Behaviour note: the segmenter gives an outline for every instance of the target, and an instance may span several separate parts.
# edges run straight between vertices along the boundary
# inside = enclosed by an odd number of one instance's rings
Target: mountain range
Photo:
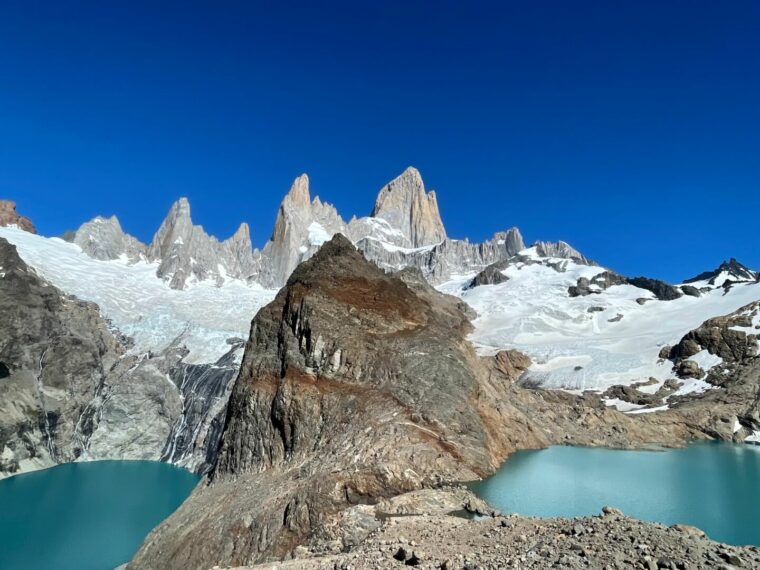
[[[11,201],[0,201],[0,388],[0,477],[67,462],[106,459],[164,460],[206,475],[201,488],[147,540],[132,565],[136,568],[177,568],[255,563],[294,555],[298,546],[326,552],[358,545],[379,519],[362,507],[442,485],[487,476],[514,450],[566,443],[618,447],[678,445],[698,438],[760,443],[760,274],[734,259],[675,285],[642,276],[624,276],[588,258],[565,242],[536,242],[528,247],[516,227],[498,233],[479,245],[447,236],[434,192],[427,192],[418,170],[409,168],[379,191],[371,215],[345,221],[333,206],[310,194],[307,175],[297,177],[278,210],[271,238],[261,250],[253,249],[246,223],[223,242],[193,223],[187,199],[175,202],[148,245],[127,234],[116,217],[98,217],[61,237],[41,237]]]
[[[156,275],[167,280],[172,288],[182,289],[198,281],[213,280],[221,285],[227,279],[239,279],[257,283],[266,288],[281,287],[297,265],[312,256],[322,244],[338,232],[344,234],[369,258],[385,269],[397,269],[408,266],[418,266],[432,283],[442,283],[454,275],[468,272],[507,258],[525,247],[521,233],[515,228],[495,234],[492,239],[480,244],[448,238],[440,216],[435,192],[426,192],[421,174],[411,166],[380,190],[370,216],[353,218],[346,222],[332,205],[310,195],[308,175],[298,176],[279,207],[271,237],[262,250],[252,249],[249,226],[243,222],[233,236],[221,242],[192,222],[189,202],[183,198],[174,203],[150,244],[144,244],[123,231],[117,217],[98,217],[64,236],[93,258],[101,260],[125,259],[132,263],[142,260],[159,264]],[[566,244],[546,244],[555,253],[568,257],[581,255]]]

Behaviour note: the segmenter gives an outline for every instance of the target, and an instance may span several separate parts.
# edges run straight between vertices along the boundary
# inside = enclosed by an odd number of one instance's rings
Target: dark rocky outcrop
[[[684,295],[695,297],[701,297],[701,291],[693,286],[688,285],[684,285],[680,287],[680,288]]]
[[[684,296],[678,288],[659,280],[643,277],[636,277],[626,280],[629,284],[642,289],[648,290],[653,293],[658,300],[665,301],[674,300]]]
[[[586,296],[586,295],[599,293],[615,285],[625,284],[628,282],[626,278],[618,274],[611,271],[603,271],[590,279],[583,277],[579,278],[576,285],[568,287],[568,293],[570,297]]]
[[[658,280],[644,277],[628,278],[611,271],[607,270],[596,275],[590,279],[583,277],[579,278],[576,284],[568,288],[568,293],[570,297],[585,296],[591,294],[598,294],[612,286],[627,284],[652,292],[657,299],[666,301],[680,298],[683,294],[678,288]]]
[[[490,285],[502,283],[509,280],[498,267],[496,263],[487,267],[479,273],[467,284],[466,289],[471,289],[483,285]]]

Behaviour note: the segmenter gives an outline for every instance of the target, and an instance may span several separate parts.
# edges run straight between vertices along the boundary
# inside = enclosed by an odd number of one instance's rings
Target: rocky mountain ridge
[[[382,522],[364,507],[421,490],[489,475],[512,451],[561,443],[626,447],[671,444],[716,434],[716,409],[694,405],[660,414],[629,416],[604,405],[598,395],[547,391],[522,386],[516,381],[530,365],[530,360],[514,350],[480,358],[466,338],[472,313],[460,300],[434,290],[413,267],[391,276],[364,258],[349,240],[339,235],[323,245],[314,257],[298,266],[276,298],[255,316],[240,373],[232,390],[217,466],[183,506],[148,537],[129,568],[176,568],[250,564],[290,556],[301,546],[316,554],[335,553],[362,542]]]
[[[442,222],[435,193],[427,191],[418,169],[410,167],[380,190],[370,215],[345,221],[332,205],[310,195],[308,176],[304,174],[296,178],[279,207],[270,239],[260,251],[252,247],[249,227],[244,222],[231,238],[221,242],[191,222],[189,201],[183,197],[173,204],[150,244],[144,244],[123,231],[117,217],[97,217],[64,236],[96,260],[125,259],[131,263],[142,261],[158,263],[157,275],[167,280],[172,288],[183,289],[193,283],[208,280],[221,284],[230,278],[257,283],[266,288],[280,288],[298,264],[312,256],[322,244],[338,232],[344,234],[369,258],[386,270],[396,270],[410,266],[418,267],[432,284],[442,283],[455,275],[478,270],[513,255],[526,247],[518,228],[496,233],[491,239],[479,244],[448,238]],[[586,259],[566,243],[538,242],[537,246],[551,256]]]

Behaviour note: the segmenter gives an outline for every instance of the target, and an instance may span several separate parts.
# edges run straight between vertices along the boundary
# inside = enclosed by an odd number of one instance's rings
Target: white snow
[[[620,399],[614,398],[609,399],[604,399],[605,404],[609,407],[615,407],[618,411],[625,412],[629,412],[643,408],[644,406],[637,404],[630,403]]]
[[[692,356],[687,359],[694,362],[706,373],[716,366],[721,364],[724,360],[720,357],[712,354],[705,349]]]
[[[0,227],[0,236],[15,244],[21,257],[43,277],[66,293],[98,304],[104,317],[109,318],[119,330],[135,340],[134,352],[159,351],[177,341],[186,345],[191,352],[185,361],[192,362],[214,362],[229,349],[225,339],[232,337],[248,337],[251,319],[258,309],[273,299],[276,291],[264,289],[257,285],[250,285],[241,280],[226,278],[222,287],[217,287],[215,281],[196,282],[184,290],[172,290],[166,282],[156,276],[157,264],[143,261],[130,265],[125,259],[101,261],[90,258],[76,245],[57,238],[47,238],[16,229]]]
[[[639,389],[653,394],[667,378],[673,377],[671,362],[659,360],[658,355],[663,345],[674,345],[689,331],[711,317],[728,314],[760,298],[760,283],[735,284],[725,295],[722,289],[713,290],[700,297],[684,296],[674,301],[659,301],[648,291],[628,285],[613,286],[601,293],[571,298],[566,290],[581,277],[592,278],[605,268],[581,265],[568,260],[548,259],[550,263],[564,262],[565,271],[558,271],[544,264],[515,263],[502,272],[510,279],[503,283],[462,290],[474,274],[459,276],[437,288],[443,292],[459,296],[478,313],[471,339],[481,354],[493,354],[501,349],[514,348],[527,353],[535,361],[527,374],[529,379],[548,387],[570,390],[603,390],[612,385],[639,382],[654,378],[659,382]],[[705,389],[707,383],[687,382],[680,389],[685,392]],[[519,253],[538,260],[535,248],[528,248]],[[651,299],[642,305],[636,302],[638,298]],[[624,316],[615,322],[616,315]]]
[[[377,234],[378,233],[391,238],[404,238],[403,232],[399,229],[394,227],[386,220],[382,218],[366,217],[368,218],[364,218],[371,227],[370,229],[373,234]],[[365,238],[369,236],[361,236]]]
[[[743,441],[758,444],[760,444],[760,431],[755,431]]]
[[[669,409],[668,404],[652,408],[644,408],[640,409],[632,410],[626,413],[633,414],[637,414],[652,413],[660,411],[665,411]]]
[[[422,252],[429,251],[436,247],[436,246],[440,244],[434,244],[417,248],[408,248],[395,245],[384,241],[372,236],[365,236],[364,239],[368,239],[379,243],[386,251],[393,252],[401,252],[407,254],[417,253]]]
[[[322,225],[317,222],[312,222],[308,228],[308,239],[312,246],[320,246],[324,243],[330,240],[332,236],[327,231]]]
[[[716,387],[700,379],[688,378],[679,380],[681,386],[670,396],[682,396],[690,394],[700,394]]]

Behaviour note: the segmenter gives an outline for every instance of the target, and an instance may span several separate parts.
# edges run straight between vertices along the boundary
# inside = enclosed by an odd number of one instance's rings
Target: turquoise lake
[[[150,530],[175,510],[190,493],[200,479],[186,470],[162,463],[142,461],[103,461],[98,462],[69,464],[0,480],[0,570],[50,569],[61,570],[110,570],[129,560]]]
[[[537,451],[522,451],[513,455],[493,477],[470,485],[474,492],[500,511],[538,517],[565,517],[599,514],[604,505],[613,506],[636,518],[667,524],[684,523],[700,527],[714,540],[737,545],[760,545],[760,446],[711,443],[700,443],[682,449],[659,451],[628,451],[578,447],[554,447]]]

